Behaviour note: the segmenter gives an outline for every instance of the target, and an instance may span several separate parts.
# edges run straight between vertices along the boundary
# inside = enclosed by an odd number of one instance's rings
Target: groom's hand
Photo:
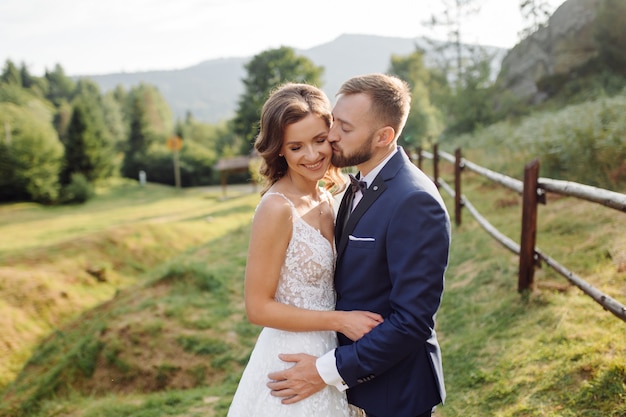
[[[316,367],[316,357],[306,354],[280,354],[279,358],[286,362],[292,362],[296,364],[287,370],[270,373],[268,376],[271,381],[267,385],[271,390],[271,395],[277,397],[282,397],[282,404],[292,404],[302,400],[310,396],[324,388],[326,384],[320,376]]]

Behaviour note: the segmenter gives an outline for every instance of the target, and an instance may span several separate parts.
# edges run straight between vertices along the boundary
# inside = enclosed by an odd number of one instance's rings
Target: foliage
[[[212,184],[214,181],[213,165],[217,162],[215,152],[208,148],[200,145],[191,139],[183,140],[182,149],[178,152],[180,174],[181,182],[181,186],[187,187]],[[175,185],[174,168],[174,153],[164,145],[156,143],[152,145],[144,161],[145,163],[144,168],[149,180],[155,182],[162,184]]]
[[[129,91],[125,109],[129,119],[130,126],[129,135],[122,165],[122,175],[128,178],[136,178],[140,170],[147,171],[148,151],[154,143],[164,143],[173,131],[173,123],[170,109],[162,96],[154,86],[142,84]]]
[[[6,102],[0,102],[0,125],[4,127],[4,138],[0,142],[0,192],[2,201],[8,201],[26,199],[43,203],[52,203],[56,201],[59,193],[59,187],[58,176],[61,168],[63,149],[57,135],[49,121],[51,117],[49,113],[47,118],[42,118],[40,112],[44,112],[45,107],[36,105],[31,109]]]
[[[459,85],[450,99],[446,108],[448,116],[446,127],[446,133],[455,134],[474,131],[477,127],[489,125],[494,122],[495,92],[491,78],[490,61],[494,58],[484,55],[475,55],[471,64],[466,69],[462,76],[463,80]]]
[[[215,184],[215,174],[213,168],[217,161],[217,155],[213,148],[200,145],[194,141],[189,140],[184,142],[184,146],[180,153],[180,165],[181,183],[189,187],[204,185]]]
[[[61,193],[61,203],[84,203],[93,197],[95,193],[93,186],[82,173],[71,173],[70,183],[63,187]]]
[[[176,128],[177,135],[187,141],[192,141],[202,147],[215,153],[215,159],[227,157],[231,157],[239,155],[240,149],[245,148],[243,140],[234,133],[227,122],[223,122],[213,125],[199,122],[190,115],[183,121],[178,121]]]
[[[551,13],[549,9],[550,6],[548,0],[520,0],[519,3],[520,12],[525,22],[525,27],[519,35],[524,38],[537,31],[537,30],[545,25],[549,18]]]
[[[257,135],[261,108],[273,89],[286,82],[301,82],[321,86],[321,76],[324,68],[317,67],[306,57],[297,55],[293,49],[288,47],[281,47],[277,49],[268,50],[254,56],[245,66],[248,75],[243,80],[245,90],[239,100],[237,112],[232,124],[234,133],[243,138],[245,144],[238,154],[248,154],[252,149],[252,145]]]
[[[465,18],[477,13],[480,9],[481,0],[441,0],[443,7],[442,12],[431,14],[429,21],[424,23],[436,32],[440,27],[444,30],[447,41],[443,42],[432,42],[438,61],[438,67],[443,70],[446,74],[452,75],[457,87],[462,81],[465,70],[467,55],[473,53],[472,48],[465,44],[463,39]]]
[[[105,125],[102,109],[98,102],[99,93],[81,92],[74,101],[72,114],[67,131],[67,138],[65,142],[65,164],[62,176],[62,182],[67,184],[74,174],[82,174],[86,180],[91,182],[111,176],[114,170],[114,158],[111,140]]]
[[[431,71],[426,68],[423,61],[423,51],[416,48],[416,51],[406,57],[392,56],[390,73],[394,74],[407,82],[411,89],[412,95],[411,110],[399,144],[409,149],[421,146],[423,142],[431,143],[439,136],[443,129],[443,117],[439,109],[432,105],[428,86],[435,84],[431,79]],[[433,77],[436,83],[437,78]]]
[[[64,101],[71,101],[74,95],[76,86],[74,81],[66,75],[64,70],[60,64],[56,64],[53,71],[46,70],[44,77],[47,80],[48,86],[46,98],[52,102],[55,106],[59,106]]]
[[[0,76],[0,103],[11,103],[40,119],[41,124],[52,124],[65,150],[65,159],[60,173],[48,175],[49,181],[59,179],[62,185],[67,186],[76,172],[83,176],[70,187],[62,191],[63,195],[59,197],[57,188],[55,201],[47,197],[36,201],[65,202],[77,201],[89,195],[88,191],[93,185],[82,184],[82,177],[90,183],[122,174],[135,180],[140,170],[150,171],[150,179],[168,184],[172,183],[171,155],[162,150],[167,138],[171,137],[173,129],[172,115],[168,105],[155,87],[147,85],[138,85],[128,92],[120,85],[102,95],[96,83],[87,78],[81,78],[76,81],[66,76],[62,67],[57,65],[43,77],[33,77],[23,63],[19,68],[8,59]],[[185,186],[213,184],[216,180],[212,168],[220,156],[237,156],[241,149],[247,147],[242,138],[233,132],[230,124],[209,125],[195,121],[190,114],[186,121],[177,123],[177,133],[186,138],[186,147],[180,152],[182,179]],[[32,200],[31,194],[22,189],[25,185],[21,183],[13,183],[3,189],[3,199],[19,199]],[[16,170],[6,151],[1,157],[3,170]],[[80,189],[81,198],[73,198]],[[8,176],[4,182],[9,183]]]
[[[260,172],[263,162],[262,158],[258,157],[254,157],[256,158],[252,158],[249,164],[249,168],[248,172],[253,183],[254,184],[262,184],[264,179],[265,178],[261,176]]]
[[[626,77],[626,26],[624,25],[623,18],[626,14],[626,3],[621,0],[603,0],[599,8],[596,20],[595,39],[599,49],[599,55],[598,59],[613,71]]]
[[[489,168],[518,178],[522,175],[518,167],[535,158],[540,158],[542,176],[578,182],[616,190],[623,189],[626,181],[626,122],[622,116],[626,111],[626,90],[621,95],[569,106],[557,111],[538,113],[528,117],[516,124],[501,122],[469,134],[447,139],[444,143],[448,146],[460,146],[466,152]]]
[[[0,82],[5,84],[9,84],[13,85],[22,86],[22,75],[20,71],[15,64],[11,61],[7,59],[5,66],[1,75],[0,76]]]

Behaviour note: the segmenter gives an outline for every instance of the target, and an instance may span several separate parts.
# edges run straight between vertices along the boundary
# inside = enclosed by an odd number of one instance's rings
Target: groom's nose
[[[336,124],[332,126],[331,125],[328,136],[328,142],[333,143],[339,141],[339,134],[337,133],[338,127]]]

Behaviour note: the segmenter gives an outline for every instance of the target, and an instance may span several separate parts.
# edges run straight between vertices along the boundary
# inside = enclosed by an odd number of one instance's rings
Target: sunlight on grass
[[[0,240],[0,259],[4,260],[0,272],[0,314],[3,331],[0,335],[0,344],[3,348],[0,363],[0,388],[10,382],[32,351],[34,344],[56,327],[72,319],[75,315],[111,298],[120,290],[134,284],[148,271],[191,248],[214,239],[219,239],[237,228],[250,223],[252,211],[259,197],[250,193],[250,187],[231,187],[227,198],[223,198],[219,189],[176,190],[170,187],[154,186],[150,192],[122,181],[117,190],[114,186],[85,206],[43,208],[38,206],[21,204],[0,206],[0,214],[11,213],[13,222],[0,224],[0,234],[13,235],[19,232],[20,240]]]
[[[9,411],[14,401],[0,406],[0,417],[67,415],[82,417],[131,415],[224,417],[241,373],[260,328],[247,323],[243,301],[243,282],[249,225],[259,194],[244,194],[225,199],[194,192],[172,195],[166,189],[157,201],[147,201],[143,217],[137,217],[132,191],[126,189],[118,194],[114,191],[99,204],[123,219],[103,230],[101,220],[84,221],[85,235],[28,251],[35,255],[3,253],[5,258],[15,260],[14,268],[27,272],[43,263],[50,270],[65,271],[51,282],[43,278],[37,289],[54,293],[76,286],[67,296],[82,299],[99,292],[108,294],[108,300],[54,333],[36,349],[24,374],[1,395],[28,407],[21,414]],[[445,405],[437,409],[436,417],[477,416],[520,417],[626,416],[626,348],[623,323],[547,267],[535,271],[536,290],[525,295],[517,292],[518,258],[491,238],[465,211],[462,226],[454,226],[449,270],[437,327],[442,348],[448,397]],[[570,199],[549,196],[547,205],[539,208],[538,246],[607,293],[626,302],[626,269],[622,269],[625,218],[622,213]],[[519,241],[521,209],[519,196],[469,174],[463,192],[486,218],[514,241]],[[98,283],[90,275],[70,273],[79,263],[82,267],[89,258],[106,268],[112,282]],[[22,327],[33,330],[52,317],[43,313],[39,322],[24,316]],[[64,226],[69,235],[80,229]],[[43,214],[32,212],[30,220]],[[62,368],[46,364],[65,364]]]
[[[545,268],[537,270],[535,277],[537,288],[527,299],[517,294],[517,258],[489,237],[468,214],[464,212],[463,225],[454,229],[450,268],[438,325],[449,393],[447,403],[436,412],[438,416],[492,415],[505,417],[538,416],[626,416],[626,397],[624,324],[559,275]],[[625,302],[626,276],[616,260],[616,247],[624,242],[623,232],[626,228],[626,219],[623,214],[607,208],[571,199],[548,198],[548,204],[539,208],[538,244],[561,262],[609,294],[620,294],[620,301]],[[484,190],[485,184],[474,177],[464,182],[464,193],[494,225],[513,240],[519,242],[520,205],[500,205],[503,200],[512,201],[508,191]],[[597,392],[611,392],[605,395],[587,395],[588,387],[596,387]],[[545,283],[557,282],[564,292],[553,291]]]

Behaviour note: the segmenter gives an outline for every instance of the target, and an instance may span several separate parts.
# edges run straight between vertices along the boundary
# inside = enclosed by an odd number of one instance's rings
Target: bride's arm
[[[257,208],[252,224],[245,277],[245,302],[248,319],[253,324],[290,331],[309,331],[328,330],[340,332],[353,340],[357,340],[382,321],[381,316],[375,313],[360,311],[316,311],[303,309],[277,302],[274,297],[278,284],[279,277],[293,229],[292,210],[288,203],[280,197],[265,199]]]

